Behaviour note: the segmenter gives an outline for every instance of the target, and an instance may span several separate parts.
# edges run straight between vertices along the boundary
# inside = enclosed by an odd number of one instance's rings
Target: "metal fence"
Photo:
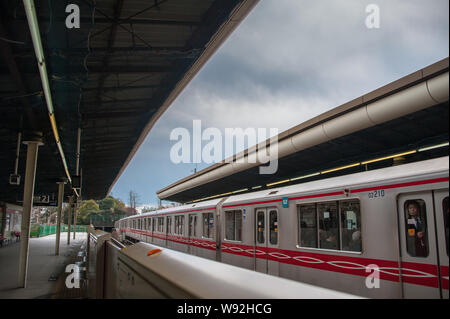
[[[55,234],[56,232],[57,225],[48,225],[32,224],[30,230],[30,236],[33,237],[43,237],[48,235]],[[87,230],[87,226],[81,225],[76,225],[75,227],[75,231],[78,232],[86,232]],[[61,225],[61,232],[67,232],[68,230],[68,226],[66,225]],[[73,224],[72,226],[71,224],[71,232],[73,232],[74,228]]]

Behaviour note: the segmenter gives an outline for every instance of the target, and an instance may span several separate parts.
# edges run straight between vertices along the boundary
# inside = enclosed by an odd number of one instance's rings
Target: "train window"
[[[182,215],[180,216],[175,216],[175,233],[181,235],[183,235],[184,220],[184,216]]]
[[[445,237],[446,241],[447,255],[449,254],[449,213],[449,198],[447,195],[446,199],[445,197],[442,204],[443,206],[443,213],[444,221]]]
[[[158,217],[158,226],[157,231],[163,233],[164,231],[164,217]]]
[[[320,248],[327,249],[332,249],[336,250],[339,249],[339,222],[337,206],[337,202],[325,202],[323,203],[318,203],[317,207],[319,223],[319,244]]]
[[[166,219],[166,232],[167,234],[171,234],[172,232],[172,218],[171,216],[167,216]]]
[[[147,218],[147,230],[150,231],[151,229],[151,225],[152,219],[151,218]]]
[[[264,222],[265,216],[263,215],[265,215],[263,211],[258,211],[257,214],[257,242],[261,244],[265,243],[264,233],[265,229],[265,220]]]
[[[196,232],[197,226],[197,215],[194,216],[193,232],[193,236],[195,237],[197,236]]]
[[[275,245],[277,244],[278,240],[278,228],[277,211],[273,210],[272,209],[269,213],[269,220],[270,240],[270,244]]]
[[[152,231],[153,233],[156,229],[156,218],[152,218]]]
[[[189,237],[196,237],[197,218],[197,215],[189,215]]]
[[[317,225],[316,204],[307,204],[305,205],[300,205],[298,209],[299,211],[299,222],[300,246],[305,247],[309,247],[316,248],[318,247],[317,240]]]
[[[406,222],[405,228],[406,232],[406,244],[408,253],[413,257],[428,257],[428,238],[427,233],[426,206],[425,202],[421,199],[416,199],[414,200],[407,200],[404,205],[405,222]]]
[[[204,213],[203,216],[203,237],[208,238],[212,238],[213,236],[213,230],[214,220],[213,213]]]
[[[360,204],[358,200],[350,200],[346,201],[341,201],[340,205],[341,227],[342,249],[348,251],[353,251],[362,252],[361,227]]]
[[[229,211],[225,212],[225,239],[230,240],[241,241],[242,239],[242,213],[239,209],[235,211]]]

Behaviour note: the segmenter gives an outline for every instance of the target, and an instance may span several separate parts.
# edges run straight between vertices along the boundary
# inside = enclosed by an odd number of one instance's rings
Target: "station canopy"
[[[22,200],[25,175],[26,146],[21,143],[18,170],[21,180],[19,185],[10,184],[10,175],[14,174],[17,144],[20,132],[22,141],[26,140],[31,132],[42,132],[44,145],[39,148],[36,173],[35,196],[49,196],[56,201],[57,182],[62,178],[74,177],[76,168],[77,130],[81,128],[80,173],[82,177],[82,198],[102,199],[124,170],[154,124],[176,97],[256,4],[258,0],[154,0],[150,1],[100,0],[82,0],[62,1],[34,0],[39,32],[41,37],[54,109],[56,126],[67,166],[66,171],[52,128],[29,26],[23,1],[0,1],[0,148],[0,201],[18,203]],[[80,13],[79,28],[67,28],[66,21],[68,16],[76,13],[73,8],[66,9],[69,4],[77,5]],[[66,195],[71,194],[70,188],[66,186]]]
[[[268,140],[226,160],[215,164],[178,181],[158,191],[157,195],[161,199],[187,203],[228,196],[233,194],[273,188],[390,166],[448,155],[449,127],[449,72],[449,59],[446,58],[344,104],[279,134],[278,141],[280,155],[277,170],[274,174],[260,174],[258,164],[240,166],[230,162],[258,151],[260,146],[268,145]]]

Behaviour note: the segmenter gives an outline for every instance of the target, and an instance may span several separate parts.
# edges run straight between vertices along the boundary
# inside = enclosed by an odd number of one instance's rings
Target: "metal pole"
[[[69,198],[69,202],[68,219],[68,224],[67,245],[70,245],[70,232],[71,224],[72,212],[73,200],[73,196],[72,194]]]
[[[58,200],[57,219],[56,240],[55,255],[59,255],[60,237],[61,227],[62,207],[64,192],[64,182],[58,182]]]
[[[22,133],[20,132],[19,131],[18,136],[16,152],[15,168],[14,173],[16,176],[18,173],[18,169],[19,159],[20,151],[21,139]]]
[[[78,197],[76,201],[74,204],[74,219],[73,234],[73,238],[75,241],[76,233],[76,224],[77,220],[78,204]]]
[[[30,233],[30,220],[33,203],[34,188],[35,182],[35,176],[38,151],[38,147],[43,143],[39,141],[29,141],[23,143],[27,145],[27,152],[26,167],[24,188],[23,209],[21,228],[20,254],[19,257],[18,282],[19,287],[26,288],[26,284],[28,263],[29,237]]]
[[[77,132],[77,136],[76,163],[76,175],[79,176],[79,171],[80,153],[81,133],[81,129],[82,128],[78,127]],[[79,205],[78,205],[81,198],[81,186],[80,188],[80,194],[78,194],[79,196],[77,199],[74,212],[74,227],[73,238],[75,241],[76,233],[76,226],[77,216]]]
[[[80,148],[81,132],[81,128],[79,127],[77,131],[77,142],[76,159],[76,175],[79,175],[79,170],[80,152]]]

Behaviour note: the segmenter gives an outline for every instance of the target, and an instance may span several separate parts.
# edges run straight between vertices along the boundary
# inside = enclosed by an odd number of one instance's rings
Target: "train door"
[[[197,235],[197,215],[195,214],[189,214],[188,217],[188,223],[189,221],[188,228],[188,253],[196,255],[196,248],[192,243],[195,239]]]
[[[440,282],[438,264],[439,258],[438,247],[436,239],[435,214],[434,207],[433,195],[431,191],[426,191],[400,195],[398,199],[399,232],[400,244],[400,280],[404,298],[431,298],[436,299],[441,297],[439,281]]]
[[[164,241],[165,247],[169,247],[169,238],[168,240],[170,233],[171,235],[172,226],[171,228],[172,220],[172,216],[166,216],[166,227],[164,237]]]
[[[436,224],[436,228],[438,247],[440,274],[440,283],[442,298],[447,299],[449,298],[449,189],[441,190],[434,191],[434,201]]]
[[[254,253],[255,271],[266,273],[273,275],[278,275],[278,267],[279,265],[277,261],[271,260],[270,256],[274,253],[276,248],[278,248],[278,211],[274,208],[259,208],[255,210],[255,238]]]

